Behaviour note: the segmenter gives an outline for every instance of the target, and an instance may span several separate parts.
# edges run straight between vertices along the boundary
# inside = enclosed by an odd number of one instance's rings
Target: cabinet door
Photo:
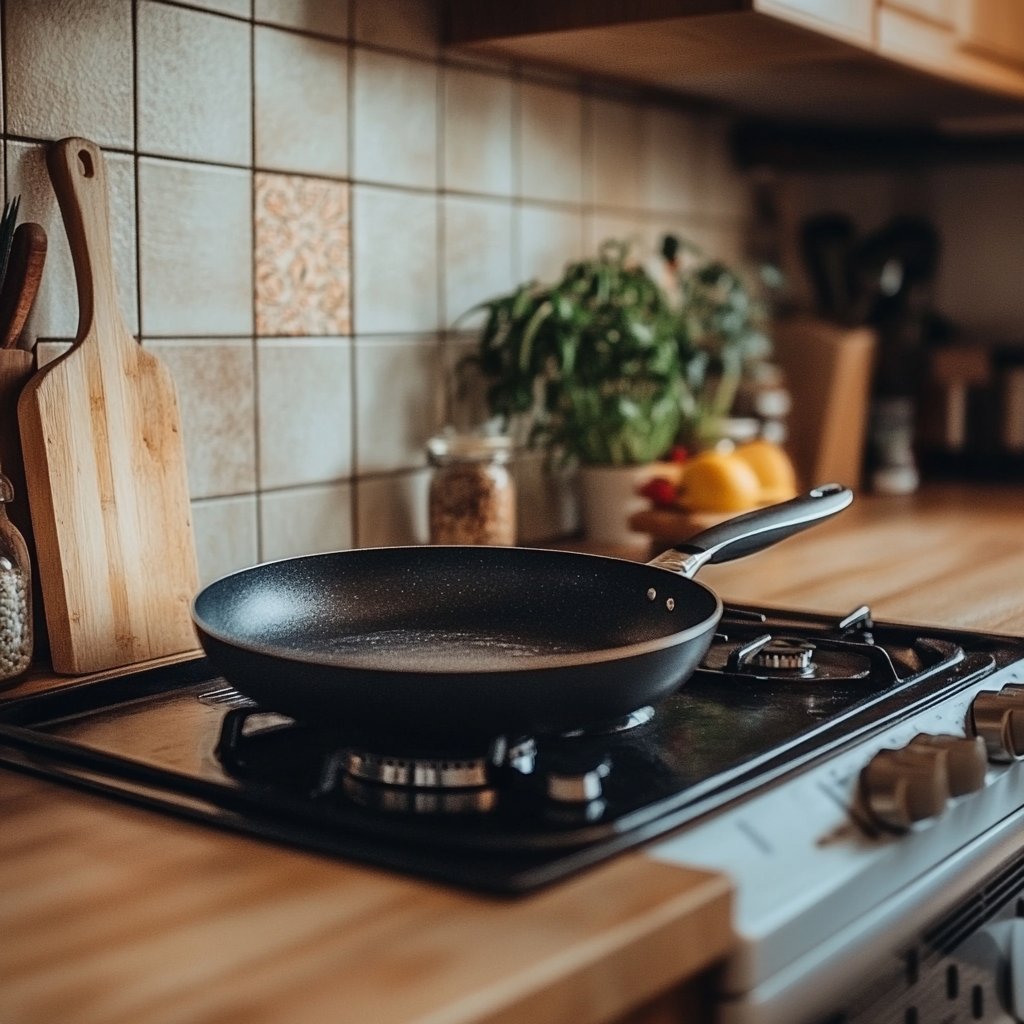
[[[958,19],[958,26],[961,45],[989,58],[1019,66],[1024,65],[1024,0],[970,0],[962,4]]]
[[[804,27],[866,47],[872,46],[874,41],[874,12],[875,0],[754,0],[754,11],[796,23]]]
[[[961,0],[881,0],[881,6],[895,9],[915,17],[929,21],[949,29],[955,29],[959,15],[958,7],[962,6]]]

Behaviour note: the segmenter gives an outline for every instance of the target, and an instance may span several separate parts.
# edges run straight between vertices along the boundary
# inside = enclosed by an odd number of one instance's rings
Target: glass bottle
[[[510,438],[453,434],[438,435],[428,442],[428,457],[435,470],[430,485],[429,504],[430,540],[431,544],[457,544],[513,546],[516,540],[516,506],[514,485],[508,467],[512,452]]]
[[[6,505],[14,499],[13,489],[8,479],[0,473],[0,682],[12,679],[23,673],[31,663],[33,647],[32,600],[30,561],[26,544],[20,532],[9,520]]]

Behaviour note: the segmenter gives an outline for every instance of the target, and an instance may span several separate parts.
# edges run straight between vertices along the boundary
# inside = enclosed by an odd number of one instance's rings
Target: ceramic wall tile
[[[341,39],[348,36],[349,5],[347,0],[254,0],[254,17],[258,21]]]
[[[519,450],[511,466],[517,494],[517,538],[519,543],[537,543],[574,534],[579,529],[580,521],[577,473],[574,468],[562,468],[551,464],[544,450]]]
[[[133,73],[131,1],[123,0],[12,0],[6,4],[5,74],[7,93],[7,130],[14,134],[42,139],[57,139],[74,135],[85,136],[104,146],[130,149],[133,144]]]
[[[437,182],[437,72],[435,65],[390,54],[358,49],[354,52],[353,141],[354,151],[352,157],[353,176],[361,181],[434,189]]]
[[[589,146],[591,201],[597,205],[630,209],[636,209],[642,206],[643,199],[642,190],[644,163],[642,123],[634,105],[593,97],[590,102],[589,120],[590,142]]]
[[[445,407],[444,424],[450,424],[460,431],[471,431],[485,423],[491,418],[486,399],[488,381],[470,359],[479,352],[478,335],[474,332],[460,332],[448,332],[444,340],[443,367],[445,386]]]
[[[594,210],[585,217],[585,254],[596,254],[605,241],[620,241],[630,243],[630,258],[646,263],[656,254],[659,237],[656,225],[639,215],[616,214],[601,210]]]
[[[701,140],[697,119],[692,114],[667,108],[653,107],[644,111],[642,119],[644,157],[643,202],[647,209],[672,213],[690,213],[700,205],[700,167],[699,148]]]
[[[36,360],[36,369],[40,369],[56,359],[63,355],[73,347],[73,342],[68,340],[54,341],[41,339],[36,342],[34,349]]]
[[[344,45],[265,27],[255,28],[255,110],[256,166],[263,168],[338,177],[347,175],[347,50]]]
[[[425,56],[434,56],[437,52],[440,33],[439,18],[440,5],[432,0],[355,0],[355,37],[358,42],[405,51]]]
[[[177,0],[188,6],[241,18],[249,18],[252,13],[252,0]]]
[[[256,334],[275,336],[350,334],[349,185],[299,176],[259,173],[255,174],[255,218]]]
[[[252,334],[252,221],[251,174],[241,170],[144,158],[139,160],[140,264],[143,332],[150,337],[246,335]]]
[[[46,167],[44,146],[8,141],[6,146],[8,195],[22,195],[19,220],[40,222],[47,234],[48,250],[40,289],[23,333],[23,347],[31,347],[37,338],[72,338],[78,333],[78,307],[74,268],[61,214]],[[134,334],[138,332],[138,311],[136,277],[135,210],[135,181],[133,160],[130,155],[107,152],[105,158],[110,199],[111,235],[115,275],[118,283],[118,294],[127,325]]]
[[[448,68],[445,72],[445,106],[444,185],[448,189],[504,195],[511,195],[513,188],[513,85],[510,78],[478,73],[458,68]]]
[[[204,340],[145,342],[145,347],[163,361],[171,371],[177,388],[191,495],[193,499],[250,492],[256,488],[256,477],[253,350],[251,340]]]
[[[261,561],[267,561],[352,548],[352,486],[347,483],[265,493],[260,496],[260,511]]]
[[[449,324],[465,326],[481,323],[484,317],[483,312],[467,315],[471,309],[479,303],[510,291],[514,284],[512,239],[513,209],[509,202],[449,196],[444,199],[445,291],[446,316]]]
[[[260,487],[279,488],[332,481],[349,476],[352,469],[352,451],[351,342],[345,338],[292,340],[260,339],[257,346],[258,411]]]
[[[422,338],[378,338],[356,341],[357,468],[359,473],[375,473],[421,466],[426,462],[425,446],[428,439],[444,424],[444,384],[442,374],[442,349],[436,337]]]
[[[353,261],[354,329],[357,334],[431,331],[438,328],[438,214],[436,196],[358,185],[353,187]]]
[[[243,22],[193,10],[142,0],[138,9],[138,142],[140,151],[153,154],[242,165],[251,164],[251,26]]]
[[[428,499],[430,470],[412,472],[359,480],[356,486],[357,532],[357,545],[362,547],[396,546],[428,543],[429,538]]]
[[[749,188],[741,172],[737,170],[732,159],[729,139],[732,123],[726,118],[718,116],[707,116],[700,119],[699,124],[698,144],[694,150],[698,155],[700,205],[699,212],[706,216],[738,219],[749,216]]]
[[[521,195],[526,198],[577,203],[583,200],[583,169],[582,100],[578,93],[525,82],[521,87],[520,111],[519,184]]]
[[[584,255],[583,218],[579,213],[536,206],[523,205],[518,211],[518,281],[538,280],[549,284],[560,279],[568,262],[579,259]]]
[[[205,586],[223,576],[255,564],[258,560],[257,501],[255,494],[193,501],[191,508],[198,566],[201,586]]]
[[[703,219],[689,218],[672,219],[667,217],[663,223],[658,222],[659,234],[670,233],[695,245],[704,256],[734,264],[741,264],[744,260],[745,234],[737,224],[717,223]]]

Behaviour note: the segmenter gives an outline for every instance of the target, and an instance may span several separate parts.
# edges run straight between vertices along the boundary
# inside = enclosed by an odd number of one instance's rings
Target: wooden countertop
[[[860,497],[836,519],[751,558],[705,568],[699,577],[715,590],[727,601],[844,614],[864,603],[870,605],[875,618],[1024,635],[1024,487],[930,486],[909,497]]]
[[[656,863],[635,852],[535,895],[511,901],[487,898],[207,829],[4,771],[0,773],[0,1014],[4,1024],[359,1024],[610,1021],[719,959],[728,948],[729,885],[722,877]],[[878,617],[1024,634],[1024,489],[936,487],[908,499],[862,498],[836,521],[745,561],[708,568],[700,577],[728,600],[844,613],[867,602]],[[60,682],[40,673],[2,696],[19,696]]]

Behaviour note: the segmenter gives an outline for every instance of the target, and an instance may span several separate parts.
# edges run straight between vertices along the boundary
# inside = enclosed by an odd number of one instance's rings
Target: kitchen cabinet
[[[870,47],[873,42],[874,33],[873,29],[875,0],[754,0],[753,8],[756,12],[790,21],[814,31],[836,36],[859,45]]]
[[[899,125],[934,126],[936,121],[1024,114],[1024,4],[1017,0],[634,0],[609,0],[588,4],[559,0],[503,4],[493,0],[449,0],[446,16],[447,41],[459,47],[586,74],[629,81],[726,104],[740,111],[766,117],[870,126]]]
[[[880,55],[965,84],[1010,95],[1021,95],[1024,88],[1024,5],[1017,0],[881,0],[878,11],[876,49]]]

